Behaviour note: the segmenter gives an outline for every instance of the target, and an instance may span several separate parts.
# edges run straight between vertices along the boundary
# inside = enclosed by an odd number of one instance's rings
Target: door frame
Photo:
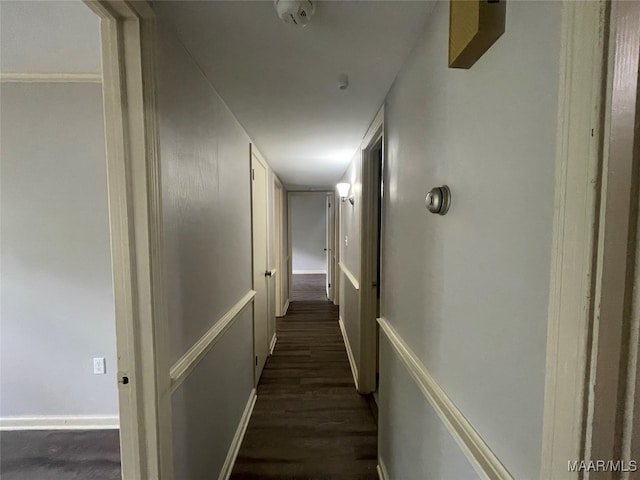
[[[252,283],[252,289],[257,292],[258,291],[255,284],[255,249],[254,226],[253,191],[254,180],[253,173],[254,158],[265,170],[265,216],[266,230],[265,235],[266,263],[263,270],[265,273],[265,286],[267,327],[267,336],[265,364],[271,352],[275,340],[275,316],[272,323],[271,316],[272,309],[270,303],[270,283],[267,279],[267,274],[272,277],[272,271],[269,264],[270,242],[270,237],[271,231],[269,219],[269,178],[270,170],[269,165],[253,143],[249,143],[249,171],[250,179],[251,231],[251,261],[252,269],[251,273]],[[254,296],[253,309],[253,336],[254,356],[257,362],[257,354],[255,347],[256,343],[255,333],[256,311],[256,301]],[[254,389],[258,385],[261,375],[256,374],[257,363],[254,365]],[[270,335],[272,326],[273,322],[273,336]],[[264,367],[262,364],[261,374]]]
[[[335,221],[337,213],[336,196],[334,192],[327,194],[326,198],[327,206],[327,268],[327,276],[326,280],[327,290],[327,298],[334,304],[337,295],[336,286],[336,268],[337,264],[336,257],[336,250]]]
[[[373,240],[378,225],[375,216],[377,211],[374,207],[377,200],[379,184],[376,178],[373,154],[380,141],[382,145],[382,169],[380,175],[383,180],[384,164],[386,148],[384,130],[384,105],[377,113],[368,130],[361,144],[361,170],[362,174],[361,219],[361,238],[359,307],[360,315],[360,353],[357,385],[359,393],[366,394],[375,392],[377,387],[378,329],[376,310],[377,297],[375,293],[377,276],[374,266],[378,260],[376,245]],[[383,235],[379,235],[381,243]],[[381,202],[380,209],[384,207]],[[382,313],[382,303],[380,307]]]
[[[636,391],[634,358],[638,352],[638,315],[632,320],[637,248],[638,192],[640,185],[640,111],[638,81],[640,58],[640,4],[636,2],[615,1],[610,4],[607,82],[605,101],[603,149],[599,218],[597,236],[598,245],[595,272],[595,303],[592,325],[591,360],[588,383],[592,386],[588,393],[584,455],[585,459],[603,459],[640,460],[631,456],[631,442],[634,435],[637,443],[639,432],[632,427],[640,419],[632,414]],[[635,329],[635,343],[630,337]]]
[[[293,297],[293,253],[292,210],[292,204],[291,200],[293,196],[324,195],[334,195],[334,201],[335,199],[334,191],[330,190],[309,190],[305,191],[291,190],[287,192],[287,242],[288,258],[287,273],[289,282],[288,283],[288,296],[290,301]],[[336,266],[334,263],[333,268],[335,272]]]
[[[157,127],[155,47],[155,14],[147,2],[133,2],[113,0],[85,0],[85,4],[101,18],[102,65],[112,260],[117,339],[121,458],[123,478],[140,480],[153,479],[170,480],[173,476],[171,418],[170,368],[166,296],[165,291],[160,168]]]
[[[284,188],[282,183],[277,176],[274,175],[274,198],[275,234],[276,258],[275,289],[275,298],[276,306],[275,313],[278,318],[284,316],[284,298],[285,296],[283,286],[283,277],[286,270],[284,263],[285,258],[283,254],[284,250],[283,233],[284,227],[283,223],[284,219]]]
[[[582,472],[568,472],[567,461],[621,460],[620,434],[627,383],[620,370],[630,345],[622,333],[629,330],[629,299],[633,284],[628,257],[631,237],[637,218],[637,185],[638,159],[633,157],[633,139],[629,143],[629,113],[615,100],[637,102],[637,94],[624,89],[638,82],[638,43],[637,20],[640,16],[637,2],[599,0],[592,2],[564,2],[563,7],[553,239],[549,306],[541,472],[540,478],[582,479]],[[600,318],[606,318],[607,329],[599,329]]]

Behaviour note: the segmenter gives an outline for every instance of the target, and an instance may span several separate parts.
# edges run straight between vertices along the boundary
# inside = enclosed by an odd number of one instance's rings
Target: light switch
[[[348,246],[348,236],[345,236],[345,246]]]
[[[102,375],[106,374],[106,361],[104,357],[100,357],[98,358],[94,358],[93,361],[93,371],[94,375]]]

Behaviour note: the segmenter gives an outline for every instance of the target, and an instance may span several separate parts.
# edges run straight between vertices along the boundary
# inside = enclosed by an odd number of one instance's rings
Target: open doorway
[[[121,474],[119,443],[119,413],[115,311],[111,254],[101,59],[100,19],[82,2],[1,2],[1,67],[3,75],[0,94],[2,179],[2,336],[1,361],[2,475],[11,478],[45,478],[54,480],[76,476],[84,478],[119,478]]]
[[[330,235],[332,235],[328,219],[331,215],[331,192],[289,192],[288,197],[289,221],[289,243],[291,264],[290,301],[327,300],[331,285],[332,260]]]
[[[86,478],[159,478],[171,470],[171,456],[158,454],[170,450],[169,371],[166,352],[166,307],[164,303],[158,165],[155,143],[154,61],[152,31],[153,13],[147,4],[105,0],[101,2],[1,2],[1,49],[0,98],[2,121],[2,333],[0,437],[2,444],[1,477],[65,479],[70,475]]]

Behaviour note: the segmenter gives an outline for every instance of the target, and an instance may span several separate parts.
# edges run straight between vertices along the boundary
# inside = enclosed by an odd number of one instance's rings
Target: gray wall
[[[561,2],[520,2],[508,3],[505,34],[469,71],[446,68],[448,40],[448,4],[438,1],[412,54],[399,74],[386,101],[387,158],[382,298],[383,313],[515,478],[538,478],[541,453],[547,317],[552,232],[559,69]],[[390,416],[396,418],[379,440],[382,457],[391,466],[390,478],[419,478],[407,465],[419,465],[419,454],[401,463],[396,457],[407,444],[397,431],[408,422],[418,423],[429,433],[430,418],[383,404],[380,414],[381,423],[389,423]],[[453,189],[452,208],[445,218],[427,213],[423,199],[429,188],[446,183]],[[440,479],[466,478],[466,473],[455,473],[450,442],[438,447],[428,433],[422,446],[431,456],[436,448],[444,448]],[[401,387],[383,371],[380,395],[393,400]],[[392,351],[382,349],[381,365],[393,364]]]
[[[1,123],[1,253],[0,416],[95,415],[118,415],[116,368],[115,320],[111,269],[103,114],[101,84],[11,84],[3,83],[1,87],[0,109]],[[107,375],[93,375],[92,357],[107,357]]]
[[[386,150],[381,315],[388,320],[515,478],[538,478],[541,454],[547,315],[550,270],[558,94],[561,3],[524,1],[508,3],[506,32],[470,70],[447,69],[448,3],[437,2],[412,53],[400,72],[385,102]],[[379,453],[392,479],[432,478],[457,480],[476,477],[424,397],[409,376],[398,373],[405,368],[383,338],[380,355],[380,424]],[[342,204],[342,262],[359,278],[360,246],[351,242],[360,232],[360,158],[358,153],[342,179],[353,184],[356,209]],[[430,188],[447,183],[453,191],[452,208],[446,217],[428,214],[423,199]],[[358,295],[349,294],[350,282],[342,275],[341,314],[355,352]]]
[[[353,196],[354,202],[353,206],[349,201],[339,201],[339,231],[338,240],[339,260],[355,278],[359,283],[360,279],[361,223],[361,211],[362,187],[361,182],[362,170],[361,153],[359,149],[354,156],[340,182],[351,184],[349,195]],[[344,324],[350,348],[358,371],[360,370],[360,317],[359,292],[340,266],[338,266],[339,280],[339,294],[340,316]],[[339,199],[337,192],[335,197]]]
[[[249,138],[195,63],[166,22],[161,4],[155,4],[161,22],[158,31],[159,125],[164,225],[171,359],[174,363],[222,316],[251,289],[251,244],[249,162]],[[189,480],[218,477],[253,386],[253,356],[252,311],[250,306],[234,323],[173,395],[173,425],[175,478]]]
[[[316,194],[292,194],[290,197],[291,211],[292,235],[293,273],[327,273],[327,254],[324,250],[327,242],[326,193]]]

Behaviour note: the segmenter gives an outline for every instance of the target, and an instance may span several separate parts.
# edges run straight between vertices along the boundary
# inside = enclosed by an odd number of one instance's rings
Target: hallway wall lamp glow
[[[338,183],[336,187],[337,187],[338,193],[340,198],[342,202],[344,202],[348,199],[352,206],[353,204],[354,206],[354,199],[353,195],[349,195],[349,193],[351,186],[349,183]]]

